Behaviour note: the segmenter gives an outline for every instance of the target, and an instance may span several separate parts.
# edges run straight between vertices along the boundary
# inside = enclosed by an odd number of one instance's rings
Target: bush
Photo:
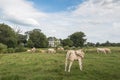
[[[21,45],[19,46],[16,48],[15,47],[15,52],[25,52],[26,51],[26,47],[25,49],[24,46]]]
[[[69,46],[65,46],[64,49],[67,50],[71,48]]]
[[[7,45],[0,43],[0,53],[6,53],[7,51]]]
[[[15,49],[13,48],[8,48],[7,51],[9,53],[14,53],[15,51]]]

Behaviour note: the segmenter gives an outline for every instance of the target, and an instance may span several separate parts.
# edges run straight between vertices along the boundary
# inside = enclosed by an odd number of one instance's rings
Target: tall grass
[[[72,66],[71,71],[70,73],[66,72],[64,72],[64,66],[65,54],[58,53],[56,54],[38,53],[24,53],[4,54],[0,54],[0,80],[120,80],[120,75],[119,77],[120,71],[120,53],[118,52],[113,52],[110,54],[105,55],[103,54],[97,54],[96,52],[92,52],[92,55],[90,51],[86,52],[85,57],[83,61],[83,71],[80,71],[79,68],[78,63],[79,62],[75,61]]]

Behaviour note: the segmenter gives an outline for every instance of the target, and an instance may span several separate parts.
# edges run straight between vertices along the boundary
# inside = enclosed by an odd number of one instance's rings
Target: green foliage
[[[68,46],[64,46],[64,49],[67,50],[72,49]]]
[[[34,43],[34,47],[38,48],[42,47],[43,48],[48,46],[48,41],[46,37],[41,31],[42,30],[37,29],[33,29],[35,30],[29,31],[29,39]]]
[[[76,32],[69,36],[71,38],[69,39],[73,41],[73,46],[78,47],[83,47],[85,42],[86,42],[86,39],[83,38],[86,36],[83,32]]]
[[[32,40],[28,39],[27,43],[27,47],[31,48],[34,47],[34,42],[33,44]]]
[[[7,46],[10,48],[15,48],[17,45],[17,39],[12,37],[10,38],[8,38],[6,44],[7,42]]]
[[[15,48],[15,52],[25,52],[26,51],[26,47],[25,49],[23,45],[19,45],[19,46]]]
[[[9,26],[4,24],[0,24],[0,43],[2,43],[8,46],[9,47],[16,47],[17,43],[17,37],[15,31]]]
[[[4,44],[0,43],[0,51],[4,49],[7,49],[7,46]]]
[[[91,42],[86,42],[88,43],[84,46],[88,47],[90,46],[94,47],[95,45],[95,44]]]
[[[73,41],[68,38],[63,40],[62,41],[62,45],[65,46],[69,46],[69,47],[73,46]]]
[[[17,34],[18,41],[18,45],[22,43],[25,44],[27,43],[27,36],[22,34]]]
[[[94,45],[97,47],[104,46],[111,47],[109,46],[116,47],[120,47],[120,43],[114,43],[107,41],[103,43],[100,43],[98,42]]]
[[[98,41],[95,46],[97,47],[101,45],[100,44]]]
[[[15,49],[13,48],[8,48],[7,51],[9,53],[14,53],[15,51]]]
[[[7,46],[4,44],[0,43],[0,53],[6,53],[7,49]]]

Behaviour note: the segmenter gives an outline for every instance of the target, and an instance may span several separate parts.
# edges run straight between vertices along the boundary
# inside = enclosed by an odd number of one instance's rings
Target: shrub
[[[25,52],[26,51],[26,47],[25,49],[24,46],[21,45],[19,46],[16,48],[15,47],[15,52]]]
[[[7,45],[0,43],[0,53],[6,53],[7,51]]]
[[[9,53],[14,53],[15,51],[15,49],[13,48],[8,48],[7,51]]]
[[[67,50],[71,48],[69,46],[65,46],[64,49]]]

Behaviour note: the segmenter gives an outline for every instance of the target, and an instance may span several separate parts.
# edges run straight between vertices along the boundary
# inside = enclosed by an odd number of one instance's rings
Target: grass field
[[[64,72],[64,67],[65,53],[48,54],[46,53],[42,54],[44,53],[22,53],[4,54],[0,54],[0,80],[120,80],[120,51],[114,51],[119,49],[120,48],[115,48],[113,52],[110,54],[104,55],[106,54],[98,54],[94,51],[92,52],[86,52],[85,57],[83,61],[83,71],[80,71],[79,69],[78,62],[76,61],[74,62],[70,73],[66,72]]]

